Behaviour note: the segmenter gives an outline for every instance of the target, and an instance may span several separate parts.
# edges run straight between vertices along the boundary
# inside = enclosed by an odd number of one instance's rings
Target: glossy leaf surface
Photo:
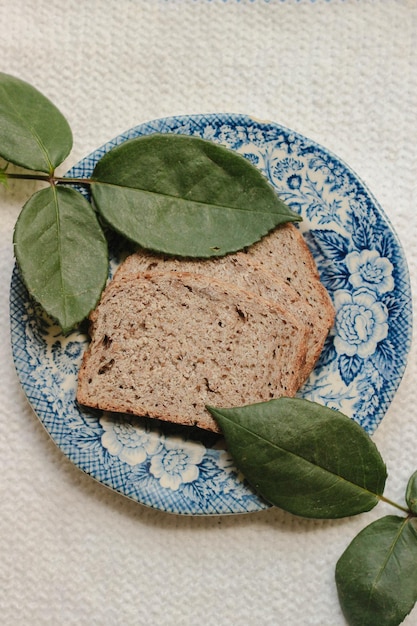
[[[51,174],[58,165],[66,158],[72,147],[72,133],[67,121],[54,104],[36,89],[24,81],[0,72],[0,155],[8,161],[28,169]]]
[[[374,522],[367,527],[353,540],[339,560],[336,569],[336,581],[341,607],[350,626],[398,626],[412,609],[417,599],[417,533],[414,519],[392,516],[388,516]]]
[[[316,518],[335,518],[353,515],[369,510],[376,505],[385,486],[386,468],[377,449],[369,437],[361,427],[343,414],[307,400],[292,398],[281,398],[267,402],[238,408],[222,409],[208,408],[223,430],[228,448],[236,464],[253,488],[272,504],[298,515]]]
[[[58,321],[65,333],[86,317],[98,300],[108,275],[108,256],[106,240],[92,207],[82,195],[71,188],[56,186],[41,190],[33,195],[24,206],[16,224],[14,235],[15,254],[24,281],[30,294],[41,304],[48,314]]]
[[[235,251],[255,242],[280,223],[302,219],[282,202],[266,178],[245,158],[219,145],[191,136],[155,134],[130,140],[112,149],[98,162],[92,176],[92,193],[96,206],[107,222],[119,233],[146,248],[179,256],[208,257]]]

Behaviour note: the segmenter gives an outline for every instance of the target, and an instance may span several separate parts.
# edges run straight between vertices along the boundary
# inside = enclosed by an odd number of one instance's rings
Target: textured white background
[[[60,172],[65,170],[96,147],[133,125],[161,116],[186,113],[240,112],[279,122],[312,138],[342,157],[368,185],[387,213],[407,252],[413,290],[417,295],[417,84],[417,2],[413,0],[307,0],[292,1],[148,0],[0,0],[0,70],[29,81],[54,101],[71,123],[75,147]],[[149,510],[109,491],[76,469],[52,443],[25,400],[14,371],[9,344],[8,293],[13,260],[12,233],[21,205],[37,185],[23,183],[0,192],[0,622],[6,626],[120,626],[124,625],[189,626],[279,625],[284,626],[345,626],[334,587],[334,565],[349,541],[367,522],[394,510],[382,504],[365,516],[334,522],[307,522],[275,509],[253,515],[216,518],[184,518]],[[416,346],[414,341],[406,373],[396,397],[374,438],[390,470],[386,495],[401,502],[408,477],[417,467]],[[417,609],[404,621],[407,626],[417,625]]]

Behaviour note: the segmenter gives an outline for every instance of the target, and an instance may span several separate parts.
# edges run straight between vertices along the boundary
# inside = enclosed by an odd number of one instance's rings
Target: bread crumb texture
[[[103,293],[100,303],[90,316],[91,343],[85,353],[79,373],[77,399],[80,404],[104,410],[146,416],[219,432],[217,424],[205,408],[207,404],[219,407],[238,406],[295,394],[314,366],[333,321],[334,312],[329,296],[320,282],[313,258],[296,228],[281,227],[248,251],[209,261],[176,260],[140,251],[127,258]],[[280,269],[280,256],[288,254],[287,247],[292,251],[293,263],[287,260]],[[285,248],[280,249],[280,238]]]

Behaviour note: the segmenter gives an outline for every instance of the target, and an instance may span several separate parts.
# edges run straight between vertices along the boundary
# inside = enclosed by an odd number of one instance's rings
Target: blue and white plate
[[[275,123],[257,121],[242,115],[220,115],[213,114],[165,118],[137,126],[98,149],[71,169],[67,176],[89,177],[96,163],[108,150],[130,138],[157,132],[193,135],[222,144],[242,154],[267,176],[283,200],[304,218],[300,226],[314,255],[324,284],[330,293],[337,311],[336,322],[316,368],[300,392],[300,396],[340,410],[372,433],[384,415],[402,378],[411,339],[412,316],[410,287],[407,266],[401,246],[387,218],[370,192],[346,164],[322,147],[302,136]],[[185,435],[181,429],[149,420],[81,410],[75,401],[77,373],[88,338],[79,331],[65,337],[28,296],[16,269],[12,278],[10,302],[12,341],[16,368],[26,394],[37,415],[58,446],[76,465],[102,483],[141,503],[168,512],[188,514],[218,514],[251,512],[269,507],[247,485],[235,469],[221,438],[202,432]]]

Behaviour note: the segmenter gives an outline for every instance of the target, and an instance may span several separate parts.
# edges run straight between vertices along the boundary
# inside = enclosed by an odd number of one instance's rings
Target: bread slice
[[[305,346],[305,327],[278,305],[213,277],[186,272],[148,272],[112,281],[104,291],[99,305],[91,315],[91,343],[85,354],[79,374],[77,399],[80,404],[104,410],[142,415],[219,432],[217,424],[205,408],[207,404],[219,407],[235,406],[268,400],[282,395],[294,396],[298,388],[297,375],[304,358]]]
[[[300,366],[298,374],[298,386],[302,385],[314,366],[316,358],[310,348],[313,344],[312,337],[314,330],[312,321],[311,308],[290,286],[270,273],[252,264],[245,254],[239,253],[224,257],[207,260],[185,259],[177,259],[163,255],[141,250],[129,256],[119,267],[114,277],[115,281],[131,276],[144,271],[186,271],[214,277],[267,299],[279,305],[286,310],[306,328],[306,347],[304,361]]]
[[[320,332],[322,339],[317,345],[318,357],[325,339],[334,322],[335,312],[333,304],[327,291],[322,283],[313,257],[299,229],[289,222],[278,227],[267,236],[247,249],[246,253],[249,260],[261,268],[279,276],[310,304],[314,312],[314,325]]]
[[[208,260],[176,259],[144,250],[140,250],[128,257],[119,267],[115,275],[115,280],[144,271],[187,271],[213,276],[252,292],[280,305],[307,327],[305,360],[299,371],[298,379],[299,387],[303,384],[312,370],[322,350],[325,340],[334,321],[334,309],[328,294],[321,282],[314,260],[299,230],[289,223],[281,227],[244,252],[240,252],[223,257]]]

